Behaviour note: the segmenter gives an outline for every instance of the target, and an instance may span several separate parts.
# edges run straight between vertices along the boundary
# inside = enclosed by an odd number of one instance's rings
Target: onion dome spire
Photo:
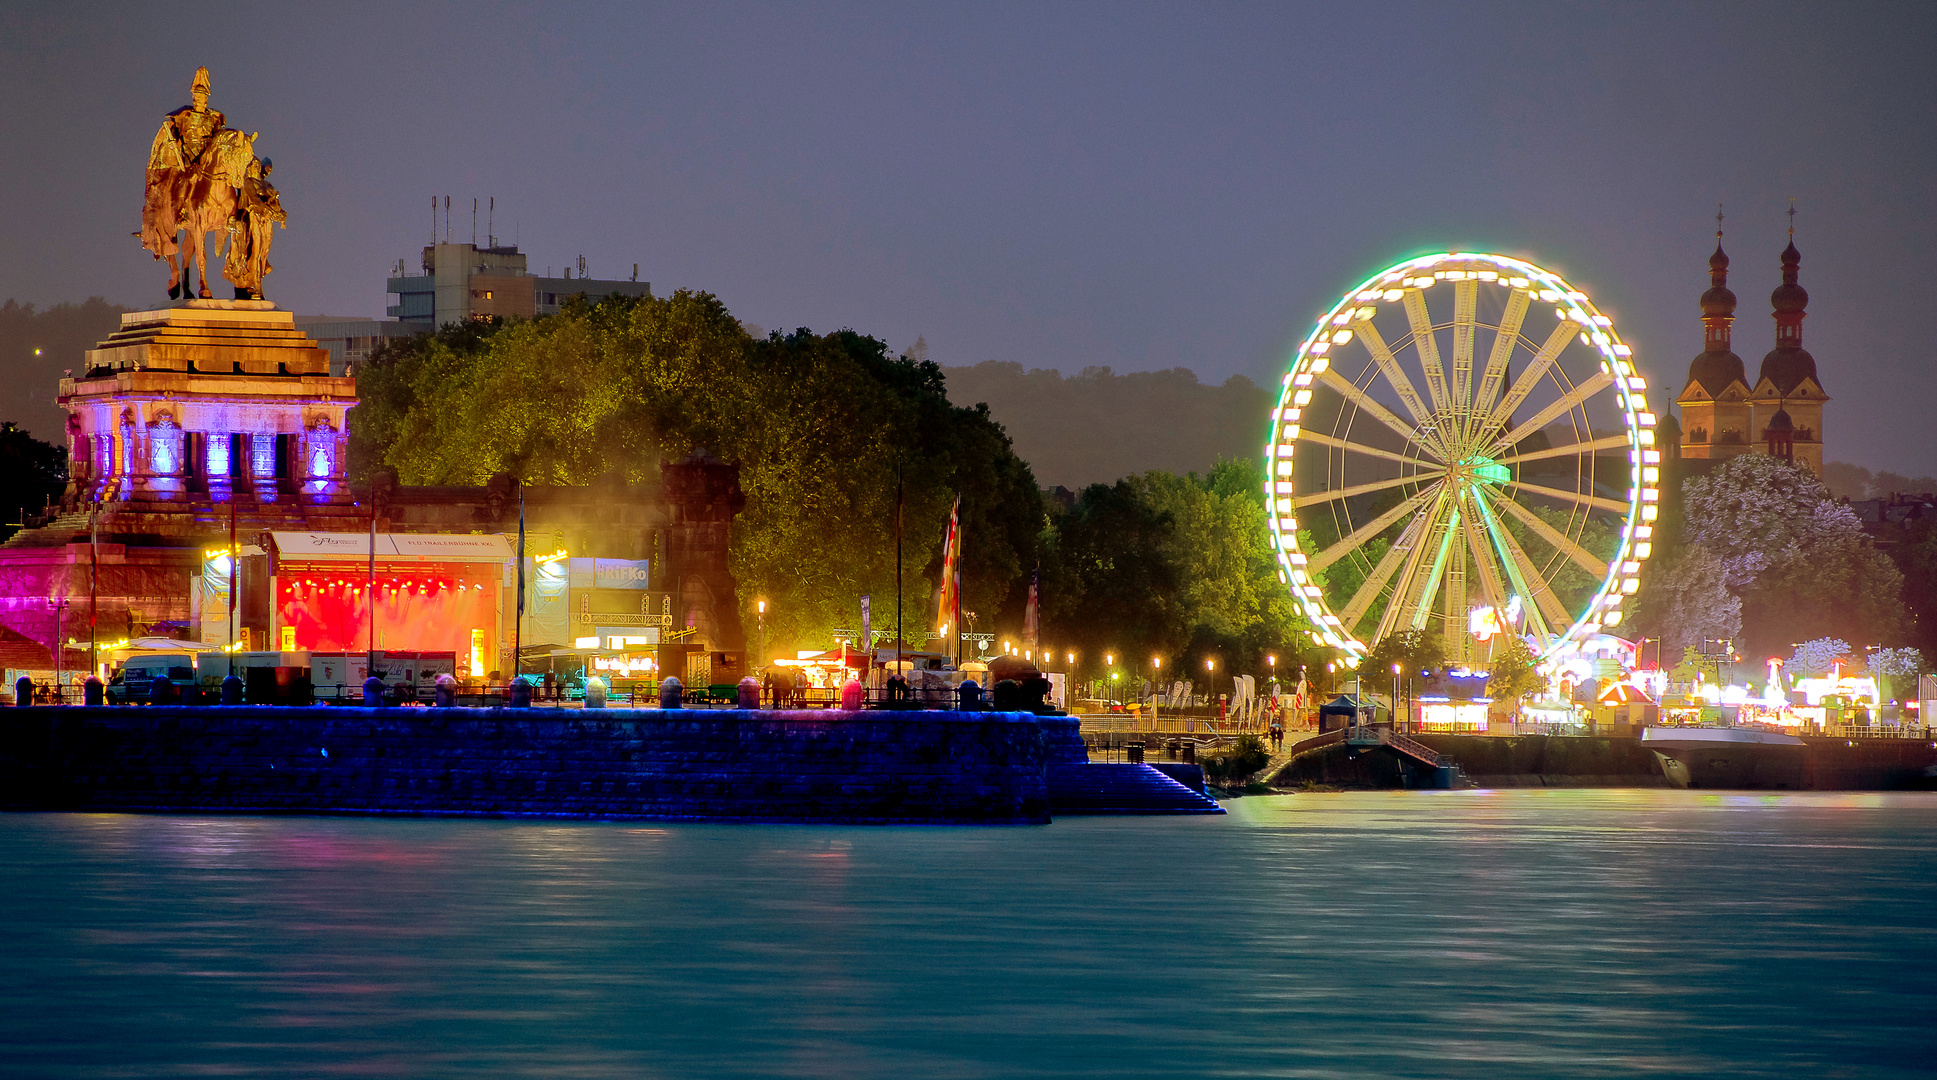
[[[1715,253],[1709,258],[1711,286],[1701,297],[1705,349],[1691,364],[1689,379],[1691,383],[1699,383],[1711,397],[1720,395],[1732,381],[1746,381],[1744,364],[1731,350],[1731,330],[1737,298],[1726,286],[1729,259],[1722,247],[1722,222],[1724,218],[1718,205]]]
[[[1789,244],[1781,254],[1782,282],[1771,294],[1772,313],[1776,324],[1776,347],[1764,358],[1760,377],[1769,379],[1779,394],[1789,395],[1806,379],[1817,379],[1817,372],[1813,357],[1801,347],[1801,323],[1806,316],[1807,292],[1798,282],[1801,257],[1793,242],[1795,208],[1792,203],[1790,210]]]

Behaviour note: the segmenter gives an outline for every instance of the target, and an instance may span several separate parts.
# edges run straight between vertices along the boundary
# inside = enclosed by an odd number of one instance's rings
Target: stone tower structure
[[[1682,408],[1680,458],[1693,463],[1720,461],[1755,450],[1751,433],[1755,431],[1744,363],[1731,349],[1731,329],[1737,300],[1726,284],[1729,259],[1721,247],[1721,231],[1718,226],[1716,250],[1709,260],[1711,287],[1701,296],[1704,330],[1704,350],[1691,363],[1688,379],[1676,403]]]
[[[1753,412],[1752,427],[1764,452],[1790,459],[1820,477],[1823,467],[1822,416],[1824,403],[1829,400],[1822,388],[1813,356],[1801,347],[1801,328],[1809,295],[1798,282],[1800,255],[1794,245],[1792,225],[1789,244],[1782,254],[1782,284],[1770,295],[1776,329],[1775,347],[1765,356],[1749,400]]]

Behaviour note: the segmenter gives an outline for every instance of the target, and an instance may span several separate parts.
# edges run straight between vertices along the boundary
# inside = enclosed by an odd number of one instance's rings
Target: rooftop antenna
[[[490,197],[487,220],[487,245],[495,249],[496,243],[494,231],[495,197]]]
[[[638,263],[634,262],[632,272],[631,281],[636,283],[638,279]]]
[[[577,259],[576,264],[579,278],[584,280],[587,276],[587,264],[584,255],[580,254]]]
[[[445,243],[450,243],[451,235],[450,215],[451,203],[451,197],[446,195],[443,202],[445,234]]]
[[[432,230],[431,239],[433,247],[437,242],[437,198],[434,194],[431,200],[432,218]]]
[[[474,196],[473,203],[473,214],[471,238],[471,247],[476,248],[476,218],[478,214],[478,201]]]

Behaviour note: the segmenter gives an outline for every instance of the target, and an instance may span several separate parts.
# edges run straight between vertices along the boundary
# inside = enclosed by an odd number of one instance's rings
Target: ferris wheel
[[[1339,649],[1351,665],[1388,634],[1411,630],[1443,635],[1451,663],[1481,663],[1504,634],[1524,637],[1543,660],[1559,659],[1619,626],[1651,547],[1659,496],[1654,424],[1630,350],[1586,295],[1539,265],[1493,254],[1439,253],[1404,261],[1363,281],[1320,318],[1295,355],[1272,419],[1265,484],[1279,574],[1311,622],[1315,641]]]

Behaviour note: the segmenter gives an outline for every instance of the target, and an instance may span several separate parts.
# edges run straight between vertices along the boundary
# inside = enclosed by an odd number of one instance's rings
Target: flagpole
[[[89,653],[90,677],[99,678],[97,618],[98,598],[98,530],[99,490],[98,485],[95,490],[95,497],[90,507],[90,577],[89,610],[90,645]]]
[[[902,532],[903,492],[901,472],[898,467],[894,525],[896,548],[896,607],[897,643],[895,672],[898,677],[901,673],[903,642],[904,638],[902,616]]]
[[[513,670],[510,681],[515,681],[520,675],[522,618],[525,606],[525,578],[524,567],[526,540],[525,506],[521,480],[518,485],[519,507],[519,526],[516,562],[517,568],[517,595],[515,604]]]
[[[367,625],[366,679],[377,674],[374,659],[374,626],[376,607],[376,595],[374,575],[376,523],[376,488],[377,482],[374,478],[371,483],[370,500],[366,595],[367,613]]]
[[[226,651],[225,678],[233,675],[233,660],[236,630],[237,593],[238,577],[237,571],[239,558],[237,539],[238,528],[237,519],[236,493],[232,484],[230,494],[231,514],[228,559],[230,563],[227,603],[228,609],[228,647]]]
[[[954,659],[955,667],[959,670],[962,662],[961,657],[961,567],[964,555],[963,526],[960,514],[960,495],[956,499],[955,523],[955,556],[953,569],[954,577],[952,594],[951,629],[955,638]]]

